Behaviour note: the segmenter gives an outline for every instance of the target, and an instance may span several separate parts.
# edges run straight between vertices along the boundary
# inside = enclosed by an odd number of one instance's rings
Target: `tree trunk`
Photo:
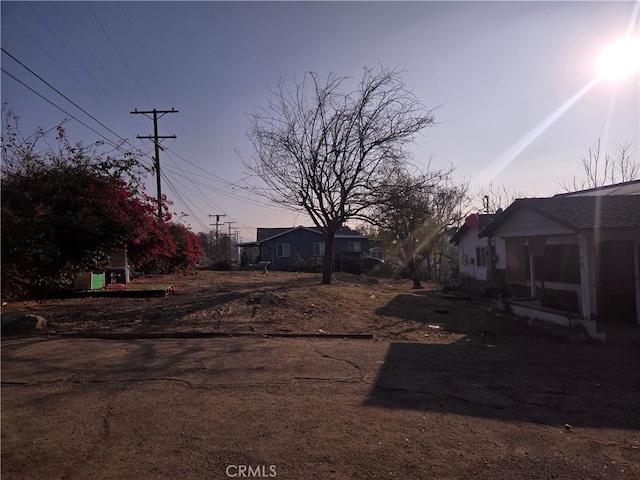
[[[332,276],[333,263],[334,249],[334,245],[335,231],[331,231],[327,230],[325,236],[325,252],[324,257],[322,277],[321,284],[331,284]]]
[[[429,249],[427,252],[426,250],[424,257],[426,261],[426,280],[430,281],[433,280],[432,261],[431,256],[431,252]]]
[[[410,275],[410,277],[413,282],[413,289],[421,289],[422,287],[420,280],[418,266],[416,262],[415,257],[412,256],[407,265]]]

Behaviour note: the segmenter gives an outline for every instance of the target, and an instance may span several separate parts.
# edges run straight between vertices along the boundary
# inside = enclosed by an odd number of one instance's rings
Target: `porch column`
[[[592,315],[591,304],[591,299],[590,270],[591,266],[590,259],[592,258],[589,252],[589,247],[587,237],[583,231],[578,236],[579,251],[580,257],[580,273],[581,295],[581,310],[584,320],[590,320]]]
[[[636,322],[640,327],[640,243],[634,243],[634,254],[635,276],[636,300]]]
[[[534,255],[530,254],[529,256],[530,270],[530,278],[531,298],[536,298],[537,292],[537,287],[535,278],[536,278],[535,266]]]

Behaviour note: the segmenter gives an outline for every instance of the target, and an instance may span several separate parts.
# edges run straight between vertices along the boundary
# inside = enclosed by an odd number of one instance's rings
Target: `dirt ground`
[[[309,479],[457,479],[640,478],[640,347],[568,342],[528,328],[512,316],[494,312],[487,301],[444,297],[434,288],[411,290],[409,282],[338,274],[333,285],[320,285],[317,274],[201,271],[193,275],[139,279],[136,285],[172,284],[175,289],[162,298],[84,298],[13,303],[2,310],[43,315],[50,323],[43,335],[2,337],[2,479],[83,479],[87,478],[196,479],[258,478]],[[119,332],[128,337],[114,340],[63,337],[57,334],[97,334]],[[369,339],[322,338],[327,334],[371,334]],[[276,304],[261,304],[260,297],[271,290],[281,298]],[[219,334],[208,338],[171,338],[191,332]],[[143,339],[145,333],[156,333],[167,338]],[[286,334],[312,334],[317,336],[286,338]]]

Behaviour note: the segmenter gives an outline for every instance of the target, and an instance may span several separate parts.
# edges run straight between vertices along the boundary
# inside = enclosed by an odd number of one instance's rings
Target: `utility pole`
[[[165,149],[160,146],[159,139],[172,138],[176,139],[175,135],[162,136],[158,135],[158,119],[168,113],[178,113],[178,110],[172,109],[170,110],[158,110],[154,109],[150,111],[139,111],[136,109],[129,113],[134,114],[142,114],[153,119],[154,125],[154,134],[146,136],[137,136],[138,139],[151,139],[154,141],[155,151],[155,156],[154,161],[156,173],[157,187],[158,219],[162,219],[162,205],[161,182],[160,168],[159,151]],[[152,118],[148,116],[152,114]]]
[[[231,239],[231,225],[237,222],[223,222],[227,224],[228,224],[228,229],[229,249],[229,254],[231,259],[235,258],[233,253],[234,249]]]
[[[218,260],[219,254],[219,232],[218,228],[221,223],[219,223],[220,217],[224,217],[227,215],[225,214],[215,214],[213,215],[209,214],[209,217],[216,217],[216,223],[210,225],[215,225],[216,229],[216,242],[215,249],[216,261]]]
[[[236,261],[241,262],[241,258],[240,251],[238,246],[239,240],[239,233],[240,229],[238,228],[234,228],[235,242],[235,246],[234,253]]]

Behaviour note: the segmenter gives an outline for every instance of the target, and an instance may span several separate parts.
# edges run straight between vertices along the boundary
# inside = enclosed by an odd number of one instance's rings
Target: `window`
[[[348,246],[347,251],[352,252],[360,252],[361,250],[361,242],[348,242]]]
[[[290,244],[277,244],[276,247],[276,253],[277,257],[290,257]]]
[[[487,266],[487,248],[485,247],[477,247],[476,250],[476,265],[479,266]]]
[[[536,280],[541,280],[576,284],[580,284],[580,263],[579,248],[577,244],[567,245],[549,245],[547,244],[543,255],[538,255],[534,256],[534,260]]]
[[[524,239],[520,238],[510,238],[505,240],[505,251],[506,279],[507,283],[524,284],[529,279],[530,273],[529,257],[528,246],[524,244]]]
[[[324,256],[325,252],[325,243],[323,242],[317,242],[313,244],[313,248],[314,256],[318,257],[323,256]]]

